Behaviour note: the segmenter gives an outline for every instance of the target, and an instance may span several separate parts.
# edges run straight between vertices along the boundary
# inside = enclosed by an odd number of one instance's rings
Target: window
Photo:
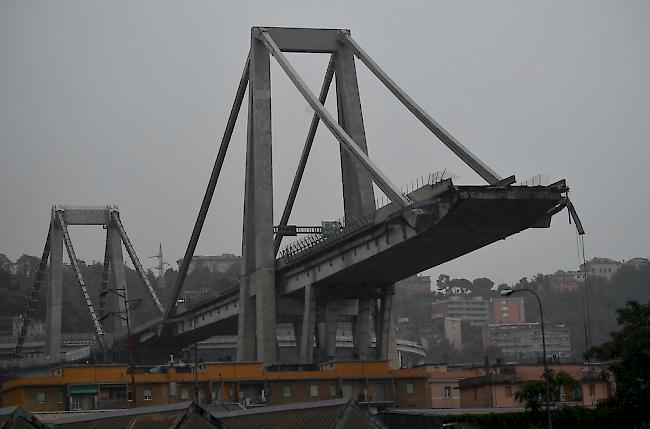
[[[292,386],[290,385],[284,385],[283,388],[283,396],[286,397],[291,397],[292,395]]]
[[[317,385],[310,385],[310,396],[313,397],[318,397],[319,395],[319,386]]]
[[[57,403],[62,404],[64,401],[64,392],[57,392]]]
[[[452,397],[452,387],[450,386],[444,386],[443,395],[443,397],[448,399]]]
[[[152,397],[152,393],[151,389],[144,389],[143,394],[145,402],[146,401],[151,401]]]
[[[414,392],[414,388],[413,383],[406,383],[406,393],[409,394],[413,394]]]
[[[336,386],[332,384],[330,386],[330,396],[334,397],[337,396],[336,390]]]
[[[71,395],[71,408],[73,411],[82,410],[83,408],[83,400],[82,395]]]
[[[188,388],[184,387],[182,388],[181,389],[181,400],[188,400],[189,398],[189,392]]]
[[[512,397],[512,386],[510,385],[506,385],[504,386],[505,392],[505,397],[509,398]]]
[[[46,393],[44,392],[37,392],[36,395],[36,403],[39,404],[45,404],[46,402]]]

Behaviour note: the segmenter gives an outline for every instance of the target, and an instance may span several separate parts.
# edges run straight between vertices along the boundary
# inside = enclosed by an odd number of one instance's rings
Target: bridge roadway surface
[[[339,234],[327,237],[306,237],[284,248],[276,262],[276,283],[279,312],[298,315],[301,310],[295,304],[305,285],[312,284],[321,303],[330,299],[349,300],[349,305],[341,305],[341,317],[350,317],[356,315],[354,300],[363,293],[371,295],[378,289],[461,256],[532,227],[549,227],[552,214],[561,206],[567,188],[563,180],[548,186],[456,186],[448,179],[432,185],[427,184],[407,195],[414,203],[402,211],[392,204],[380,208],[369,216],[344,225]],[[175,315],[163,327],[160,319],[155,319],[134,329],[133,334],[140,347],[148,345],[154,348],[182,347],[215,335],[234,335],[237,331],[239,287],[232,287],[202,302],[178,304]],[[125,332],[115,335],[115,341],[125,341]]]

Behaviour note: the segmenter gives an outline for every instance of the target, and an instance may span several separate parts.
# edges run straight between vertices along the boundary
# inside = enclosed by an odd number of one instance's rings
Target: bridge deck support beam
[[[52,213],[51,230],[50,267],[47,301],[46,330],[46,354],[54,359],[59,359],[61,351],[62,300],[63,296],[62,282],[63,278],[63,231],[53,211]]]

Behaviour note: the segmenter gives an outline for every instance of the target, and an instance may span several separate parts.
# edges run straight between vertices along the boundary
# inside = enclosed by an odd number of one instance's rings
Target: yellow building
[[[135,375],[135,398],[131,393],[131,377],[126,365],[97,365],[65,366],[54,369],[49,376],[25,376],[12,379],[2,385],[2,406],[18,405],[29,411],[52,411],[127,408],[135,406],[167,404],[190,400],[202,404],[231,402],[272,405],[337,398],[352,398],[373,407],[391,406],[404,407],[426,407],[428,372],[422,368],[391,370],[387,361],[331,361],[308,370],[263,370],[261,363],[212,363],[200,364],[197,373],[188,367],[170,367],[146,372],[138,370]]]

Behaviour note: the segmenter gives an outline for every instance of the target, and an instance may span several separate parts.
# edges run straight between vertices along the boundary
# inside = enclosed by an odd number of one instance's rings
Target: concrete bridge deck
[[[399,210],[392,205],[382,207],[370,216],[345,226],[333,237],[307,240],[311,245],[289,246],[276,261],[276,283],[280,307],[291,313],[289,306],[282,305],[282,297],[299,293],[308,284],[315,286],[320,298],[326,300],[328,296],[344,299],[357,297],[360,289],[371,296],[374,290],[448,261],[532,227],[549,227],[552,210],[562,203],[567,188],[563,181],[549,186],[454,186],[449,179],[433,185],[425,185],[408,195],[414,203],[406,210]],[[193,305],[178,304],[177,313],[165,324],[164,335],[160,320],[156,319],[134,329],[134,334],[138,342],[157,348],[180,347],[218,335],[233,335],[237,333],[237,318],[239,311],[239,287],[232,287],[215,296]],[[340,308],[339,313],[343,317],[356,315],[357,308],[352,305]]]

